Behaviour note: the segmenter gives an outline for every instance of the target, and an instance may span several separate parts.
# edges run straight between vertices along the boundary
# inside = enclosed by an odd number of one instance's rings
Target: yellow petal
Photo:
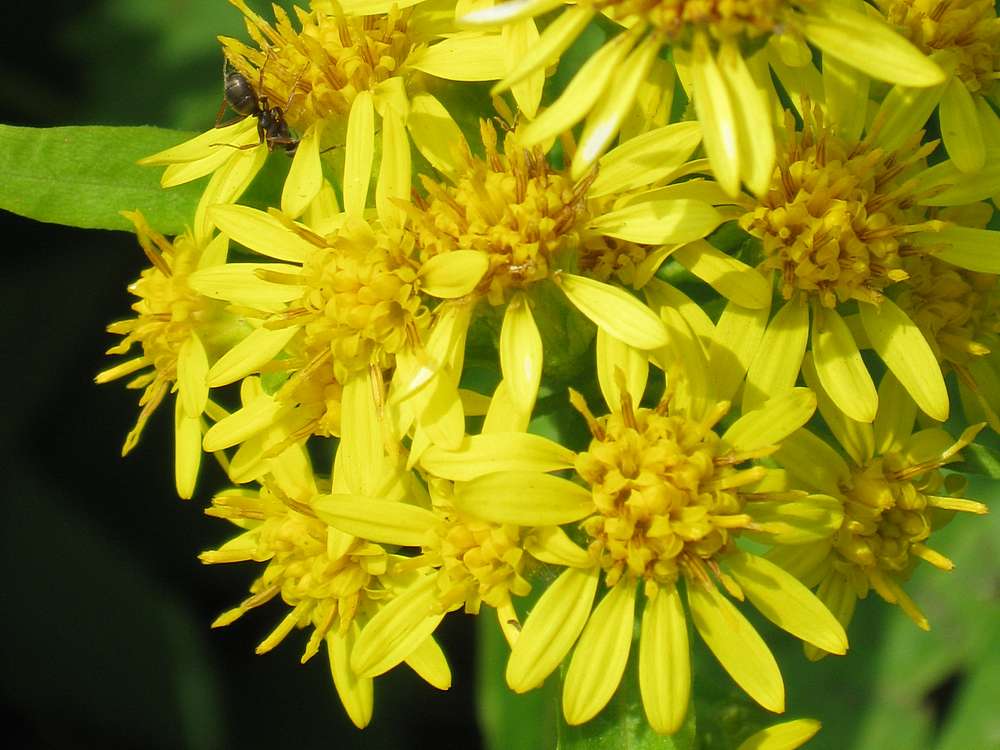
[[[279,260],[302,263],[315,252],[316,246],[288,228],[276,218],[264,212],[244,206],[232,205],[218,205],[211,208],[209,213],[216,226],[233,240],[257,252]]]
[[[287,303],[302,297],[306,287],[294,284],[270,282],[260,276],[276,274],[295,279],[301,272],[301,268],[295,265],[271,263],[227,263],[198,270],[188,277],[190,287],[204,296],[254,308],[277,312],[282,310]]]
[[[543,142],[569,129],[587,115],[606,88],[615,71],[637,39],[637,34],[625,32],[619,35],[602,46],[582,65],[556,101],[523,130],[521,139],[526,146]],[[545,36],[550,32],[547,28]]]
[[[350,655],[360,630],[356,622],[352,622],[346,633],[342,634],[335,627],[326,636],[328,660],[333,681],[339,697],[349,717],[356,727],[362,729],[367,726],[371,719],[373,710],[373,679],[359,677],[350,667]]]
[[[360,677],[373,677],[384,673],[404,660],[428,638],[443,618],[445,613],[436,610],[437,592],[435,577],[429,576],[413,584],[382,606],[365,626],[358,638],[350,660],[350,666]]]
[[[323,183],[323,177],[319,145],[323,129],[321,120],[309,127],[300,140],[283,187],[281,202],[282,211],[293,218],[299,217],[321,190]]]
[[[650,724],[657,733],[674,734],[682,725],[689,706],[691,685],[690,657],[686,621],[679,593],[674,586],[660,588],[656,596],[646,603],[642,618],[639,646],[639,685],[644,709]]]
[[[458,18],[459,23],[466,25],[480,25],[487,26],[503,24],[529,17],[540,15],[564,4],[564,0],[510,0],[487,7],[478,8]]]
[[[705,151],[712,165],[713,174],[728,195],[737,196],[740,191],[740,178],[741,172],[739,142],[734,106],[725,80],[712,54],[707,37],[704,33],[697,33],[694,39],[691,58],[691,72],[694,104],[703,133]]]
[[[599,571],[595,568],[585,569],[569,568],[556,579],[541,596],[526,620],[519,636],[512,648],[506,671],[507,685],[516,692],[522,693],[539,686],[560,663],[573,645],[589,618],[599,579]]]
[[[841,137],[850,142],[860,140],[864,127],[867,113],[870,87],[870,79],[855,67],[829,55],[823,59],[822,75],[825,107],[830,123]]]
[[[210,208],[218,204],[232,203],[243,193],[253,180],[265,162],[267,153],[266,149],[256,149],[251,151],[238,151],[214,172],[200,199],[196,209],[193,230],[196,243],[205,244],[211,236],[215,221]]]
[[[942,422],[948,420],[949,400],[941,370],[936,358],[921,331],[895,303],[886,297],[878,306],[859,302],[859,310],[862,322],[874,349],[923,411],[934,419]]]
[[[538,526],[557,525],[577,521],[594,511],[594,502],[589,490],[566,479],[536,472],[519,470],[494,473],[457,485],[455,489],[454,504],[459,509],[484,520],[526,526]]]
[[[561,566],[582,568],[591,566],[591,559],[588,553],[572,541],[566,533],[558,526],[549,526],[534,528],[524,539],[524,549],[539,561]]]
[[[692,273],[710,285],[727,299],[747,308],[756,309],[769,306],[771,298],[771,283],[756,270],[734,257],[716,248],[704,240],[696,240],[676,249],[671,256]]]
[[[667,333],[661,320],[637,299],[619,288],[586,277],[562,273],[557,278],[557,283],[575,307],[598,326],[616,338],[639,349],[646,350],[661,348],[668,343]]]
[[[745,532],[748,538],[770,545],[801,545],[825,543],[840,529],[844,514],[842,500],[826,495],[810,494],[801,500],[785,501],[755,501],[747,504],[744,511],[751,517],[757,530]],[[767,491],[758,486],[754,489],[759,492]]]
[[[795,750],[800,747],[817,733],[821,727],[820,722],[813,719],[797,719],[768,727],[755,733],[741,744],[737,750]]]
[[[978,112],[972,96],[959,76],[954,76],[945,89],[939,105],[939,112],[942,138],[949,156],[957,168],[964,172],[977,172],[984,166],[986,155]]]
[[[596,197],[618,192],[624,192],[648,184],[652,184],[676,170],[690,157],[701,141],[701,126],[695,121],[670,124],[639,135],[624,142],[600,159],[598,173],[588,192],[589,196]]]
[[[784,711],[784,687],[780,672],[772,654],[758,633],[740,612],[712,585],[705,585],[699,582],[688,582],[687,596],[693,622],[702,638],[719,661],[740,687],[765,708],[779,713]]]
[[[724,401],[732,399],[756,354],[765,332],[770,311],[769,305],[756,310],[745,308],[730,301],[723,310],[715,329],[708,352],[711,373],[714,380],[714,391],[717,398]]]
[[[488,258],[484,253],[474,250],[456,250],[451,252],[434,255],[423,264],[420,270],[421,290],[432,296],[444,299],[453,299],[472,293],[490,266]]]
[[[652,354],[653,361],[660,365],[669,376],[680,375],[674,394],[672,405],[676,412],[697,420],[704,417],[710,404],[714,407],[716,400],[711,389],[712,384],[708,375],[708,364],[706,355],[700,341],[690,326],[676,309],[665,307],[659,311],[669,335],[669,343],[666,348]],[[670,369],[673,365],[678,369]]]
[[[868,423],[874,420],[878,404],[875,386],[850,331],[836,310],[814,305],[812,324],[812,350],[819,381],[836,406],[852,419]]]
[[[607,94],[588,115],[571,166],[571,176],[579,178],[592,167],[618,133],[621,125],[633,105],[640,84],[645,80],[662,45],[662,41],[657,34],[649,34],[616,70]]]
[[[742,405],[743,412],[753,410],[764,401],[793,387],[799,372],[809,334],[808,307],[793,298],[780,309],[768,326],[747,375]]]
[[[724,558],[730,571],[750,601],[764,616],[789,633],[830,653],[844,654],[847,649],[847,637],[842,626],[816,596],[791,575],[773,563],[759,556],[739,551]]]
[[[501,328],[499,349],[501,372],[509,390],[509,394],[522,410],[530,412],[533,408],[536,400],[541,379],[543,359],[542,340],[530,309],[526,296],[518,293],[508,304]]]
[[[649,371],[648,359],[644,354],[611,336],[601,329],[598,329],[596,344],[597,367],[599,384],[606,403],[611,411],[617,411],[621,408],[623,394],[620,387],[618,372],[622,373],[624,386],[633,405],[639,404],[645,391]]]
[[[874,423],[874,451],[880,455],[899,450],[912,432],[917,410],[916,404],[892,373],[887,371],[880,382],[878,394],[879,396],[880,408]]]
[[[732,107],[739,152],[738,160],[740,175],[751,191],[758,195],[765,194],[770,184],[775,161],[775,141],[767,101],[756,85],[736,41],[727,37],[722,43],[717,58],[718,70],[730,92],[739,92],[738,96],[732,96],[730,100]]]
[[[479,476],[507,471],[544,472],[572,468],[576,456],[574,452],[547,438],[529,433],[498,432],[465,437],[459,450],[450,451],[434,446],[428,448],[422,455],[420,463],[429,472],[439,477],[456,481],[467,481]]]
[[[179,497],[183,499],[190,499],[194,493],[202,452],[201,447],[202,437],[200,417],[194,417],[186,415],[179,397],[175,402],[175,485]]]
[[[276,421],[280,413],[287,408],[268,396],[262,395],[227,417],[219,421],[206,432],[204,439],[204,451],[213,452],[227,448],[242,442],[251,436],[256,434]]]
[[[573,725],[584,723],[593,717],[606,705],[619,685],[628,659],[633,634],[636,583],[624,579],[607,593],[592,613],[575,649],[564,679],[562,706],[567,723]]]
[[[885,96],[875,117],[875,122],[880,124],[873,136],[874,143],[890,151],[898,148],[917,131],[922,129],[942,96],[946,87],[945,82],[937,85],[924,88],[915,88],[899,85],[893,87]]]
[[[817,373],[812,354],[808,352],[803,360],[802,373],[808,386],[813,389],[817,397],[819,411],[830,430],[857,465],[864,465],[874,456],[874,433],[871,423],[858,421],[846,415],[839,406],[835,404],[824,387]]]
[[[273,330],[262,327],[253,331],[218,360],[208,371],[208,383],[210,387],[220,387],[237,381],[250,374],[258,371],[281,351],[298,331],[297,326]]]
[[[936,64],[887,24],[871,17],[865,13],[852,10],[841,3],[820,4],[818,9],[823,15],[803,14],[797,18],[799,27],[809,41],[821,49],[823,53],[841,60],[865,72],[873,78],[907,86],[933,86],[944,82],[945,74]]]
[[[840,486],[850,480],[851,474],[849,467],[841,456],[823,440],[803,427],[783,440],[780,448],[773,456],[790,474],[809,488],[825,494],[839,494]]]
[[[962,173],[950,159],[937,164],[916,175],[916,189],[930,193],[919,200],[918,204],[926,206],[959,206],[987,199],[1000,192],[1000,148],[987,147],[985,166],[977,173]],[[928,190],[937,187],[944,188],[939,191]]]
[[[723,439],[736,453],[749,452],[771,445],[779,445],[784,438],[801,427],[810,419],[816,408],[816,396],[807,388],[793,388],[768,400],[759,408],[745,414],[730,426],[723,435]]]
[[[503,26],[501,42],[506,69],[511,70],[539,44],[539,34],[534,19],[528,18]],[[545,70],[539,68],[524,80],[512,86],[511,90],[520,111],[530,119],[535,119],[540,104],[545,80]]]
[[[422,93],[413,96],[410,102],[410,113],[406,124],[414,143],[420,152],[435,169],[452,179],[461,171],[460,155],[469,151],[464,136],[458,126],[438,100],[429,94]]]
[[[407,66],[421,71],[429,75],[452,81],[486,81],[500,79],[506,73],[507,67],[500,35],[488,35],[475,31],[456,33],[425,48],[419,48],[407,58]]]
[[[363,496],[334,494],[316,496],[312,502],[312,508],[320,519],[343,532],[377,543],[419,547],[427,541],[427,532],[440,522],[437,516],[429,510],[406,503],[383,500]]]
[[[375,118],[373,97],[370,91],[361,91],[356,95],[351,107],[348,119],[345,150],[343,194],[344,211],[350,216],[361,216],[366,206],[374,155]]]
[[[938,232],[921,233],[913,238],[913,245],[946,245],[934,253],[934,257],[963,268],[984,273],[1000,274],[1000,232],[960,226],[948,226]]]
[[[671,308],[678,311],[702,345],[707,347],[713,339],[714,331],[714,325],[702,307],[677,288],[657,278],[652,278],[643,288],[643,292],[651,309],[662,317],[664,308]]]
[[[221,157],[220,161],[231,155],[218,147],[218,143],[232,143],[240,136],[256,139],[256,118],[246,117],[231,125],[206,131],[177,145],[138,160],[137,163],[144,166],[154,166],[193,162],[216,156]],[[201,175],[209,173],[214,167]]]
[[[537,70],[546,68],[557,60],[589,23],[595,14],[595,10],[588,6],[575,5],[566,9],[545,29],[535,47],[511,70],[506,74],[505,78],[492,88],[491,94],[497,95],[526,78]],[[528,17],[531,13],[516,18]],[[471,14],[462,21],[475,15]],[[561,0],[557,4],[563,4]]]
[[[404,660],[420,677],[433,686],[441,690],[447,690],[451,688],[452,678],[446,656],[433,637],[427,639]]]
[[[410,195],[411,163],[410,146],[405,127],[405,118],[392,107],[387,107],[382,110],[382,152],[375,198],[378,216],[384,226],[399,227],[405,223],[405,212],[394,201],[407,201]]]
[[[663,199],[659,200],[640,200],[619,209],[599,214],[592,219],[588,227],[595,231],[612,237],[642,244],[681,244],[702,238],[720,225],[725,218],[713,206],[706,202],[689,199]]]
[[[180,402],[186,415],[193,418],[200,417],[208,400],[208,390],[207,377],[209,365],[206,351],[198,335],[193,331],[181,345],[178,355],[177,366],[177,376]]]

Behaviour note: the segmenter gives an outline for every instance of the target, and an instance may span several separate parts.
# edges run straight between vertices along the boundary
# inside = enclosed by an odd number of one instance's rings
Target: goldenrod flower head
[[[464,153],[464,166],[453,185],[421,175],[427,197],[418,200],[409,211],[421,258],[425,262],[436,256],[458,250],[474,250],[485,255],[488,265],[476,288],[493,305],[504,304],[513,292],[550,277],[555,270],[571,262],[568,253],[577,249],[581,233],[589,218],[584,198],[592,178],[574,182],[566,173],[551,168],[541,147],[521,148],[509,133],[501,150],[498,146],[497,132],[493,123],[481,121],[480,130],[485,151],[483,158]]]
[[[994,3],[989,0],[949,0],[943,3],[936,0],[876,0],[889,22],[901,28],[901,32],[922,51],[929,54],[940,51],[951,51],[957,59],[954,73],[971,93],[989,95],[996,90],[996,73],[1000,68],[1000,24]]]
[[[943,223],[927,219],[927,209],[914,204],[921,194],[907,173],[935,149],[936,142],[920,145],[920,131],[897,150],[888,151],[871,143],[850,141],[837,135],[832,124],[825,123],[820,107],[805,105],[803,129],[797,131],[792,112],[785,112],[785,130],[768,190],[759,197],[753,210],[741,216],[740,225],[763,242],[764,268],[780,272],[782,294],[786,300],[803,293],[829,308],[850,299],[873,303],[881,301],[883,288],[907,276],[901,269],[903,255],[910,251],[909,236],[920,231],[936,231]]]
[[[890,372],[880,386],[881,407],[873,425],[844,420],[817,382],[816,386],[820,410],[849,458],[847,462],[820,437],[804,429],[790,436],[774,456],[793,480],[790,486],[799,486],[840,499],[843,509],[843,522],[827,544],[783,548],[768,554],[771,559],[797,574],[808,586],[818,586],[817,593],[845,627],[850,623],[856,601],[873,589],[887,602],[898,605],[920,628],[929,629],[928,621],[902,588],[919,559],[948,571],[954,564],[927,544],[930,535],[955,511],[983,514],[988,510],[982,503],[950,496],[959,492],[963,484],[943,475],[940,468],[960,458],[960,450],[971,443],[983,424],[968,427],[957,441],[942,429],[934,428],[913,432],[916,410]],[[823,652],[807,648],[807,654],[818,658]]]
[[[570,724],[586,722],[603,708],[621,680],[633,636],[637,590],[645,596],[639,645],[639,677],[643,703],[651,725],[659,732],[674,733],[684,720],[690,687],[687,629],[680,591],[685,589],[695,627],[724,666],[749,694],[771,711],[783,711],[784,699],[780,673],[765,643],[718,587],[738,599],[748,596],[767,617],[799,637],[847,649],[842,630],[812,595],[778,567],[737,548],[735,538],[748,529],[784,544],[783,534],[831,533],[839,517],[815,518],[796,532],[796,515],[811,499],[749,492],[767,472],[747,462],[772,452],[783,437],[809,419],[816,402],[803,388],[740,420],[721,436],[712,429],[728,408],[727,402],[698,407],[700,383],[667,392],[655,408],[636,407],[645,387],[646,358],[628,354],[628,346],[599,342],[602,389],[613,409],[605,417],[595,418],[577,393],[570,398],[589,423],[593,439],[587,451],[576,454],[537,436],[509,433],[466,445],[451,454],[433,453],[423,462],[428,471],[456,478],[455,505],[462,511],[494,523],[513,523],[531,528],[526,548],[535,558],[567,568],[541,596],[514,642],[507,672],[508,684],[519,693],[536,687],[573,650],[563,692],[563,711]],[[569,458],[576,469],[576,482],[542,472],[564,467]],[[602,579],[608,591],[594,607]],[[586,547],[578,547],[570,537],[582,535]],[[571,524],[579,531],[567,533],[556,526]]]
[[[95,382],[104,383],[151,368],[127,383],[130,389],[143,389],[137,423],[127,436],[122,451],[124,456],[135,447],[148,420],[169,392],[178,392],[175,415],[177,491],[183,498],[191,498],[200,461],[201,418],[208,401],[208,387],[205,379],[209,368],[209,350],[214,352],[242,333],[242,328],[220,303],[197,292],[190,283],[191,275],[200,269],[216,267],[224,263],[228,244],[224,236],[219,235],[206,244],[200,244],[187,234],[179,236],[172,242],[150,226],[138,211],[123,214],[135,224],[138,239],[151,265],[128,290],[140,299],[132,305],[136,317],[110,324],[107,331],[124,337],[106,353],[116,355],[127,354],[135,345],[141,348],[141,354],[98,374]]]

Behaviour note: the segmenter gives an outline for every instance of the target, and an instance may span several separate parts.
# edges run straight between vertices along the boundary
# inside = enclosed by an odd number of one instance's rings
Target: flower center
[[[971,92],[989,93],[995,85],[996,71],[1000,70],[1000,23],[992,0],[893,0],[886,11],[888,20],[902,29],[903,33],[919,48],[928,54],[941,50],[952,51],[957,57],[957,75]]]
[[[489,256],[489,268],[478,289],[495,305],[503,304],[508,290],[524,287],[548,277],[557,255],[578,248],[581,229],[587,218],[583,204],[583,196],[593,176],[575,184],[568,176],[550,168],[540,148],[526,149],[514,145],[512,136],[508,135],[506,153],[498,152],[496,131],[491,124],[482,121],[481,130],[486,155],[482,159],[466,154],[466,167],[453,186],[422,177],[428,197],[416,200],[410,214],[422,260],[454,250],[477,250]]]
[[[900,178],[908,166],[923,159],[936,145],[936,141],[918,147],[920,135],[891,153],[865,142],[848,142],[823,125],[821,110],[805,108],[807,114],[802,131],[796,131],[792,114],[786,111],[786,139],[778,154],[769,190],[739,222],[745,230],[762,241],[766,269],[776,269],[782,274],[782,293],[787,300],[798,292],[817,297],[827,308],[850,298],[878,304],[884,287],[906,278],[901,257],[920,252],[906,243],[908,233],[940,228],[941,222],[927,222],[924,209],[914,206],[917,197],[913,183]]]
[[[365,223],[353,223],[341,230],[330,246],[314,252],[304,265],[302,274],[306,283],[306,292],[298,305],[289,312],[290,317],[299,321],[305,320],[305,350],[320,355],[331,352],[335,377],[344,383],[350,375],[374,365],[383,370],[393,368],[395,354],[409,344],[419,340],[429,321],[429,313],[418,294],[416,265],[410,258],[413,245],[412,236],[397,230],[373,232]]]
[[[262,575],[250,585],[251,596],[237,607],[219,617],[213,626],[227,625],[251,609],[264,604],[279,595],[292,610],[257,649],[260,654],[273,648],[295,627],[301,628],[311,624],[314,629],[306,649],[307,658],[317,651],[324,636],[333,628],[342,633],[347,632],[359,608],[366,603],[369,594],[381,588],[377,578],[387,571],[388,556],[380,546],[357,539],[338,557],[331,556],[327,538],[329,532],[326,524],[314,517],[309,509],[288,498],[280,499],[281,492],[264,486],[258,494],[224,493],[215,497],[207,514],[230,520],[250,530],[241,537],[242,544],[201,554],[200,559],[207,563],[266,561],[267,565]]]
[[[276,23],[274,27],[246,9],[248,31],[260,49],[253,49],[235,39],[221,38],[229,60],[248,80],[260,96],[265,96],[270,106],[281,107],[289,124],[301,132],[319,120],[345,117],[359,91],[370,91],[399,71],[414,45],[407,30],[412,9],[399,10],[394,6],[385,14],[349,17],[335,10],[331,3],[313,3],[314,10],[307,13],[300,10],[296,13],[302,29],[295,31],[289,18],[281,8],[275,6]]]
[[[681,572],[697,569],[730,545],[733,530],[745,527],[752,521],[743,512],[745,501],[737,489],[743,482],[737,469],[724,457],[720,439],[709,424],[678,415],[667,415],[664,403],[656,409],[636,408],[624,402],[622,410],[595,420],[586,413],[594,437],[587,451],[578,455],[575,470],[590,485],[597,512],[580,524],[590,539],[588,551],[606,572],[607,585],[612,586],[623,576],[644,580],[650,588],[674,583]],[[712,423],[723,415],[719,412]]]
[[[773,31],[776,24],[776,15],[784,4],[783,0],[592,0],[593,5],[617,20],[629,20],[642,19],[664,34],[673,42],[688,43],[694,29],[706,29],[716,39],[739,37],[748,40]]]
[[[910,278],[900,286],[901,290],[896,300],[900,306],[921,329],[939,360],[959,365],[967,364],[972,357],[983,356],[990,353],[989,345],[1000,332],[1000,289],[995,275],[970,271],[947,264],[930,257],[909,258],[904,266]]]

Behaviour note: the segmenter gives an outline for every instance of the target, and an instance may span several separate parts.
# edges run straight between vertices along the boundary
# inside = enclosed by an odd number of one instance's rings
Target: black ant
[[[224,98],[216,119],[216,128],[220,127],[220,122],[227,106],[243,117],[256,116],[259,143],[240,146],[224,144],[243,150],[256,147],[261,144],[265,144],[270,152],[280,145],[290,157],[294,154],[299,144],[299,139],[293,138],[285,120],[285,113],[294,95],[296,81],[284,107],[270,106],[266,96],[258,95],[246,77],[232,66],[228,59],[224,59]],[[263,81],[263,67],[261,67],[258,90],[262,89]]]

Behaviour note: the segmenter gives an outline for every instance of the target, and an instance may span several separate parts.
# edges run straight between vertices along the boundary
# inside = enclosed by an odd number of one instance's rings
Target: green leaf
[[[626,669],[619,686],[611,700],[603,710],[589,722],[576,726],[567,725],[559,710],[558,741],[557,750],[605,750],[609,748],[627,748],[631,750],[693,750],[696,746],[695,708],[692,703],[683,726],[677,733],[669,736],[656,734],[650,726],[645,715],[639,688],[638,669],[638,644],[633,644]]]
[[[0,125],[0,208],[35,220],[84,228],[129,230],[133,227],[118,211],[139,209],[155,229],[165,234],[178,234],[191,222],[203,185],[201,181],[166,190],[159,185],[161,169],[138,166],[137,160],[182,142],[194,134],[151,127],[108,127],[104,126],[33,128]]]
[[[947,465],[949,470],[963,473],[980,475],[993,479],[1000,479],[1000,452],[993,448],[977,443],[973,443],[962,449],[961,454],[963,458],[961,462]]]

